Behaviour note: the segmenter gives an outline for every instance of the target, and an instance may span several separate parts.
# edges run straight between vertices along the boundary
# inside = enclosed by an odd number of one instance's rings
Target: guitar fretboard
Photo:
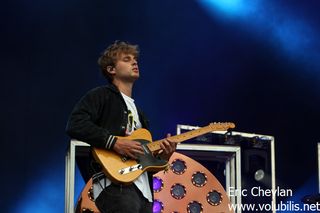
[[[213,131],[224,131],[230,129],[228,128],[233,128],[236,126],[232,123],[211,123],[210,125],[197,129],[186,132],[179,135],[172,136],[168,138],[166,138],[172,142],[179,143],[190,139]],[[160,143],[166,139],[160,139],[162,140],[155,141],[151,143],[147,144],[147,145],[151,152],[157,151],[161,149],[160,144]]]

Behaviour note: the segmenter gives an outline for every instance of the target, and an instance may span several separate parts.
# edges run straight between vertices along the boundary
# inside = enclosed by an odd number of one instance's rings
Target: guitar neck
[[[186,132],[179,135],[172,136],[168,138],[165,138],[172,142],[179,143],[190,139],[207,133],[213,131],[212,126],[210,125],[207,126]],[[160,139],[162,140],[155,141],[151,143],[148,144],[148,147],[152,152],[157,151],[161,149],[160,145],[165,139]]]

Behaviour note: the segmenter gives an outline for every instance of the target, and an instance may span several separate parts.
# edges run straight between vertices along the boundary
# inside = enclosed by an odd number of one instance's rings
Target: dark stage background
[[[237,125],[236,131],[255,133],[276,136],[276,170],[277,182],[281,187],[294,189],[296,200],[305,194],[318,192],[316,146],[320,139],[319,132],[320,108],[320,44],[319,40],[320,4],[317,0],[301,1],[297,0],[273,1],[260,0],[254,1],[226,0],[130,1],[85,0],[26,1],[1,1],[1,84],[2,88],[1,103],[1,177],[2,191],[0,200],[1,212],[64,212],[64,158],[69,140],[64,131],[68,116],[74,105],[87,90],[105,83],[96,62],[101,51],[114,40],[126,40],[140,45],[141,51],[140,63],[141,79],[137,82],[134,95],[137,103],[150,118],[154,139],[162,138],[168,132],[175,133],[175,124],[205,125],[213,121],[234,121]]]

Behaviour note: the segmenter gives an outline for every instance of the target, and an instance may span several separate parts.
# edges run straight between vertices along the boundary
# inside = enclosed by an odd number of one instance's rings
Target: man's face
[[[138,79],[139,77],[139,70],[138,66],[137,59],[134,55],[130,54],[121,53],[119,56],[114,68],[115,73],[114,74],[114,78],[116,78],[123,81],[128,81],[132,82]]]

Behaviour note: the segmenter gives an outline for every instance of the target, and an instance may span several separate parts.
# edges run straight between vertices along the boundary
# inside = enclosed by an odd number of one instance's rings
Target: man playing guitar
[[[136,159],[140,156],[146,154],[140,142],[125,138],[138,128],[148,128],[148,121],[140,109],[136,107],[132,95],[134,83],[140,76],[138,64],[138,57],[139,53],[137,45],[132,45],[126,42],[116,41],[105,50],[98,61],[102,73],[108,81],[109,85],[98,87],[91,90],[81,98],[74,108],[69,118],[67,126],[67,134],[71,137],[88,143],[94,148],[109,150],[131,159]],[[113,181],[106,177],[103,172],[97,172],[93,177],[93,191],[96,205],[101,212],[106,213],[145,213],[152,212],[152,172],[144,172],[130,184],[124,184]],[[162,150],[158,155],[167,161],[176,149],[176,143],[170,141],[166,139],[161,141],[160,146]]]

